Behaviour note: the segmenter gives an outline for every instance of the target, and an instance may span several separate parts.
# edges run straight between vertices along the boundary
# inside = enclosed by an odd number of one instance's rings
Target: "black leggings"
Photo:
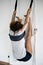
[[[16,59],[19,61],[24,61],[24,62],[28,61],[31,57],[32,55],[28,52],[26,52],[26,56],[25,57],[21,59]]]

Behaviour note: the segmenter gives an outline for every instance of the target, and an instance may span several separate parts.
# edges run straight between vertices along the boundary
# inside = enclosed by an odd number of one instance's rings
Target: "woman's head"
[[[14,22],[13,21],[10,25],[10,29],[14,32],[20,30],[23,26],[24,25],[17,21]]]

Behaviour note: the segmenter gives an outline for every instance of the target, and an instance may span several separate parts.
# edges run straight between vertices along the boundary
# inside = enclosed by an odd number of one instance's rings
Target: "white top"
[[[19,41],[12,41],[11,39],[12,47],[13,55],[15,59],[20,59],[26,56],[26,52],[25,45],[25,39],[23,38]],[[15,32],[15,36],[22,34],[24,32],[18,31],[16,34]],[[13,31],[10,30],[10,35],[14,35]]]

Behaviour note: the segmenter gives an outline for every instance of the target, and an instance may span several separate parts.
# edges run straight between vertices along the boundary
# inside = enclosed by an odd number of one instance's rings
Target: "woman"
[[[11,40],[11,43],[12,43],[12,51],[13,51],[13,54],[15,59],[19,60],[19,61],[28,61],[31,57],[32,56],[31,37],[32,36],[32,25],[31,25],[31,21],[29,16],[31,11],[31,8],[30,8],[27,10],[27,14],[25,15],[25,22],[24,25],[21,23],[22,22],[22,19],[19,18],[19,17],[16,16],[17,20],[15,21],[15,15],[16,15],[16,12],[14,11],[12,16],[12,19],[10,24],[10,32],[9,32],[9,35]],[[28,27],[28,25],[29,25],[29,29],[27,33],[26,39],[24,37],[27,26]],[[29,24],[30,24],[30,25]]]

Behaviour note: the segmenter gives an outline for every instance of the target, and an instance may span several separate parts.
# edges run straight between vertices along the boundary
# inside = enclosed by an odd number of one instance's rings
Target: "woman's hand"
[[[27,13],[29,16],[31,12],[31,8],[30,7],[27,11]]]
[[[27,17],[27,15],[29,16],[31,12],[31,8],[30,7],[27,11],[27,13],[28,14],[24,15],[24,17]]]
[[[16,11],[13,11],[13,15],[16,15]]]
[[[20,22],[23,20],[21,19],[17,16],[15,17],[19,20],[17,21]]]

